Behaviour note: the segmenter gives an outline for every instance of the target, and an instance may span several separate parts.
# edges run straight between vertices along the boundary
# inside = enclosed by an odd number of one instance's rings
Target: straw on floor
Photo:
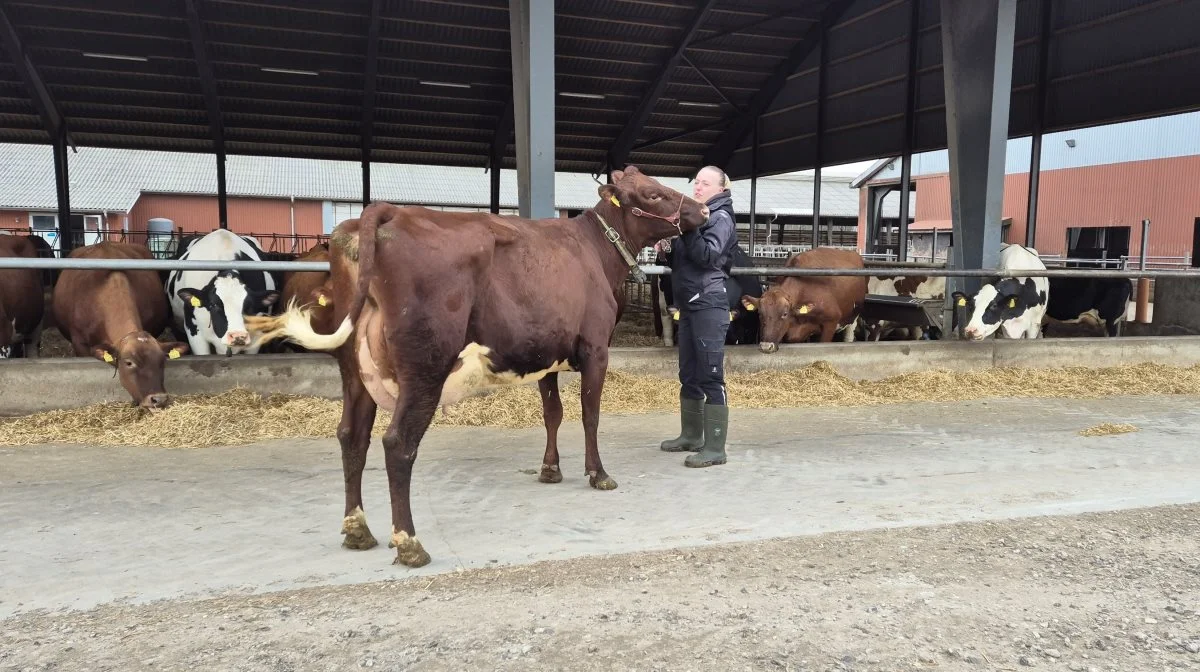
[[[854,381],[838,373],[830,364],[821,362],[796,370],[729,375],[726,383],[733,408],[760,408],[869,405],[927,401],[942,402],[995,398],[1095,398],[1124,395],[1200,394],[1200,365],[1186,368],[1149,364],[1093,369],[1078,367],[1047,369],[992,369],[963,373],[936,371],[907,374],[877,381]],[[54,443],[155,446],[175,448],[246,444],[278,438],[334,438],[341,411],[341,401],[290,395],[261,396],[242,388],[218,395],[182,396],[166,411],[147,416],[125,403],[99,404],[77,409],[59,410],[0,421],[0,446]],[[542,426],[541,409],[536,386],[506,389],[485,397],[471,398],[435,417],[433,426],[480,426],[522,428]],[[606,416],[678,410],[678,385],[673,379],[610,372],[602,396],[602,413]],[[564,422],[578,421],[581,415],[579,382],[577,378],[563,387]],[[379,436],[389,420],[388,413],[380,412],[374,430]]]
[[[1137,426],[1127,423],[1114,423],[1104,422],[1082,430],[1078,434],[1082,436],[1091,437],[1108,436],[1129,433],[1138,431]]]

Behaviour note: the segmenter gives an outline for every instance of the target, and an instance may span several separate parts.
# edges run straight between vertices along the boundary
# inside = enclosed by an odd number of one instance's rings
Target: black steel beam
[[[221,114],[216,82],[211,62],[208,55],[204,31],[198,8],[199,0],[185,0],[188,28],[206,105],[211,137],[217,159],[218,194],[219,206],[219,225],[223,230],[228,228],[226,183],[225,176],[225,153],[223,119]]]
[[[30,96],[42,119],[45,128],[52,142],[57,142],[60,135],[65,139],[67,145],[75,150],[75,146],[68,129],[66,120],[34,64],[27,54],[15,27],[8,18],[2,5],[0,5],[0,40],[5,46],[11,61],[22,77]]]
[[[733,122],[734,118],[727,118],[719,121],[688,129],[649,140],[634,146],[630,151],[639,151],[661,143],[673,141],[696,133],[720,128]]]
[[[378,61],[381,6],[382,0],[372,0],[368,28],[366,58],[364,77],[363,117],[361,134],[363,173],[363,207],[369,204],[371,199],[370,182],[370,166],[374,141],[374,121],[377,97]]]
[[[59,254],[60,258],[66,258],[74,247],[74,232],[71,225],[71,213],[69,191],[68,157],[65,127],[60,126],[58,134],[52,137],[57,201],[58,209],[58,232]]]
[[[490,208],[492,213],[498,214],[500,207],[500,172],[503,166],[503,158],[514,131],[514,101],[510,95],[502,113],[498,120],[491,145],[488,163],[490,174]]]
[[[908,65],[906,77],[906,91],[904,121],[904,136],[902,142],[902,162],[900,200],[898,215],[899,229],[899,243],[897,260],[902,262],[907,261],[908,251],[908,240],[909,208],[911,188],[911,174],[912,152],[915,139],[917,73],[919,65],[920,9],[920,0],[910,0],[911,6],[908,53]]]
[[[730,98],[721,87],[717,85],[714,81],[685,54],[682,57],[686,64],[694,70],[708,86],[722,98],[725,102],[736,110],[741,111],[741,107]]]
[[[819,24],[821,31],[819,40],[818,77],[818,88],[816,106],[815,168],[814,172],[813,191],[811,249],[815,249],[819,246],[822,182],[823,150],[826,122],[825,105],[828,92],[827,72],[828,60],[828,24]]]
[[[1028,188],[1027,217],[1025,243],[1027,247],[1036,248],[1036,234],[1042,148],[1042,138],[1044,129],[1047,104],[1047,82],[1049,75],[1049,47],[1052,29],[1053,4],[1051,0],[1041,0],[1042,8],[1038,47],[1038,66],[1035,95],[1034,127],[1031,136],[1030,174]]]
[[[810,21],[816,20],[805,17],[794,16],[802,9],[794,7],[789,9],[765,16],[734,27],[716,32],[691,42],[688,46],[698,46],[730,35],[734,35],[780,19],[788,18]]]
[[[702,164],[724,166],[746,139],[756,121],[771,105],[785,85],[788,78],[812,52],[818,46],[825,31],[837,21],[855,0],[833,0],[821,13],[820,18],[791,49],[788,55],[776,68],[759,89],[743,113],[729,130],[714,145],[704,156]]]
[[[719,0],[702,0],[689,24],[672,52],[660,66],[657,77],[643,95],[634,111],[615,140],[609,151],[609,166],[623,166],[657,103],[665,91],[673,72],[683,58],[685,49],[694,38]]]

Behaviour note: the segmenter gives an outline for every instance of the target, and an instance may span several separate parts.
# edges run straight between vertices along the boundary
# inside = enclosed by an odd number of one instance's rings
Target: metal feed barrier
[[[208,270],[329,272],[331,265],[327,262],[275,261],[159,260],[45,258],[0,257],[0,269],[127,270]],[[1153,278],[1200,278],[1200,269],[1155,269],[1137,270],[1052,268],[1035,270],[953,269],[935,265],[924,265],[908,263],[894,268],[911,269],[929,277],[1005,278],[1018,277],[1108,277],[1130,279]],[[731,275],[782,277],[841,276],[877,276],[882,268],[893,268],[889,265],[871,268],[851,269],[790,268],[776,267],[736,267],[730,270]],[[646,275],[667,275],[671,272],[669,267],[648,264],[640,267]]]

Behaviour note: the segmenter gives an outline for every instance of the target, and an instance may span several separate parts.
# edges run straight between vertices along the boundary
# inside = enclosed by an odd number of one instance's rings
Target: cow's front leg
[[[602,392],[608,363],[608,353],[606,348],[596,348],[583,359],[581,370],[581,393],[582,419],[585,435],[585,469],[591,487],[600,490],[612,490],[617,488],[617,483],[605,471],[599,455],[597,435]]]
[[[543,416],[546,433],[546,445],[540,473],[538,480],[543,483],[558,483],[562,481],[562,475],[559,463],[559,455],[557,443],[557,433],[560,427],[563,415],[563,410],[558,383],[558,373],[550,373],[539,381],[539,389],[543,411]]]

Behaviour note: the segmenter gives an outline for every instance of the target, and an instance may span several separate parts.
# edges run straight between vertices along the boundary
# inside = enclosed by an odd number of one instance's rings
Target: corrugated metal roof
[[[128,211],[141,193],[196,194],[214,195],[217,191],[215,157],[204,154],[85,147],[68,156],[71,205],[76,211]],[[362,199],[361,166],[358,162],[236,155],[227,157],[227,191],[230,196],[275,197],[357,202]],[[490,178],[482,168],[374,163],[372,167],[372,197],[396,203],[475,207],[488,207],[490,196]],[[0,209],[54,210],[57,206],[51,147],[38,145],[0,144]],[[757,211],[764,215],[811,215],[813,181],[810,173],[758,179]],[[858,217],[858,192],[849,188],[850,171],[828,170],[822,184],[822,214],[844,217]],[[557,172],[554,188],[557,209],[583,209],[596,204],[598,182],[589,174]],[[517,183],[515,170],[501,171],[501,205],[507,208],[517,207]],[[740,180],[732,184],[737,212],[748,213],[750,204],[750,180]],[[665,185],[690,193],[689,179],[660,178]],[[895,216],[897,205],[890,205],[890,216]]]
[[[205,36],[199,50],[211,62],[213,90],[228,153],[345,160],[360,158],[373,5],[379,7],[373,161],[484,167],[512,94],[508,0],[208,0],[195,2],[199,16],[194,27],[182,0],[10,0],[0,5],[21,42],[19,60],[0,48],[0,142],[49,142],[49,137],[16,62],[32,61],[78,145],[209,153],[216,151],[192,32]],[[751,163],[748,126],[714,132],[713,127],[762,118],[760,172],[772,175],[815,166],[815,44],[825,15],[829,60],[823,161],[841,163],[899,152],[910,8],[920,8],[917,150],[936,149],[946,144],[938,0],[592,0],[555,6],[555,115],[556,171],[597,172],[627,126],[635,148],[615,158],[666,176],[689,176],[719,144],[725,156],[714,160],[735,177],[748,176]],[[1072,128],[1200,107],[1200,88],[1189,85],[1200,68],[1200,15],[1193,0],[1059,0],[1053,4],[1046,129]],[[1021,0],[1017,6],[1011,125],[1015,134],[1029,132],[1043,0]],[[775,75],[788,78],[783,90],[752,112],[748,106]],[[633,116],[661,75],[666,79],[643,120]],[[502,168],[516,167],[511,132],[504,132]],[[697,28],[681,59],[669,60],[693,22]],[[94,54],[114,54],[142,60],[97,59]]]

